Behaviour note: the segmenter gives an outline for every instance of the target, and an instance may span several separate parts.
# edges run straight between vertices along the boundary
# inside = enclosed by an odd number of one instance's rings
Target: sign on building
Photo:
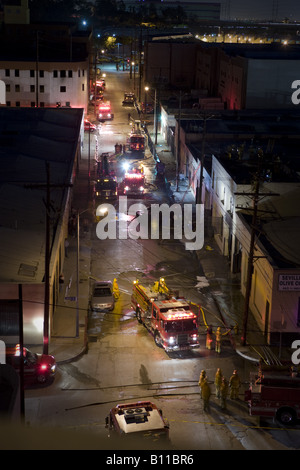
[[[279,274],[278,283],[278,289],[281,291],[300,291],[300,274]]]

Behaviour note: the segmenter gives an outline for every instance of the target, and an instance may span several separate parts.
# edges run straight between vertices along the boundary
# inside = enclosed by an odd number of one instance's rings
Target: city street
[[[215,299],[207,287],[197,287],[198,277],[203,275],[201,263],[195,253],[187,251],[179,240],[135,240],[131,238],[112,240],[99,240],[96,234],[96,224],[90,216],[88,231],[82,237],[82,244],[89,244],[91,256],[90,273],[88,266],[81,267],[81,275],[89,276],[91,287],[93,280],[117,280],[121,295],[112,312],[90,312],[87,325],[88,351],[78,359],[59,365],[54,384],[25,391],[25,421],[34,428],[69,432],[78,431],[80,438],[79,448],[122,449],[123,441],[113,441],[104,425],[109,409],[119,403],[146,400],[155,402],[170,424],[170,450],[284,450],[300,448],[300,426],[284,427],[268,419],[260,425],[258,419],[250,416],[244,398],[244,392],[248,387],[251,371],[255,371],[255,365],[238,355],[232,346],[229,336],[224,337],[220,354],[205,348],[205,327],[200,317],[200,347],[189,352],[167,353],[156,345],[152,336],[137,320],[130,302],[133,282],[137,279],[143,284],[150,284],[163,276],[170,288],[179,289],[181,294],[194,303],[202,306],[207,319],[214,327],[223,326]],[[99,126],[99,134],[85,134],[83,159],[89,155],[91,172],[91,188],[95,175],[95,153],[109,152],[113,155],[115,143],[124,143],[129,132],[128,113],[135,119],[139,119],[137,111],[122,106],[124,91],[136,91],[136,84],[129,77],[129,72],[116,71],[115,66],[102,67],[106,74],[106,87],[105,96],[111,103],[114,120],[99,124],[91,113],[88,118]],[[216,397],[214,381],[217,368],[221,368],[227,380],[236,368],[242,381],[238,401],[228,398],[226,411],[221,408],[220,400]],[[148,206],[154,202],[169,202],[168,192],[156,182],[154,171],[155,162],[148,148],[144,162],[147,186],[144,199],[129,202],[140,202]],[[198,384],[201,369],[205,369],[212,392],[209,411],[204,411]],[[92,195],[85,209],[95,211]],[[118,168],[121,162],[113,157],[112,164]],[[134,443],[142,449],[147,449],[144,443]],[[153,122],[153,114],[146,119]],[[220,297],[226,293],[220,291]]]

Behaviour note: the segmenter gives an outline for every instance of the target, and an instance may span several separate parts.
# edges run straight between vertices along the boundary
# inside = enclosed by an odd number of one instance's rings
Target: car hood
[[[46,363],[50,365],[55,365],[56,363],[54,356],[50,355],[41,354],[37,354],[37,362],[40,363]]]
[[[104,303],[109,303],[113,302],[113,298],[110,296],[100,296],[98,297],[93,297],[92,300],[93,303],[97,303],[101,304]]]

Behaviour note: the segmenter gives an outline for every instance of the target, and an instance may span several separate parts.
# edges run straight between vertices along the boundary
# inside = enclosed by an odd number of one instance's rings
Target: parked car
[[[50,381],[54,379],[56,372],[56,362],[54,356],[50,355],[41,354],[35,353],[25,347],[23,348],[24,368],[24,383],[27,384],[37,382],[35,383],[43,384]],[[12,366],[19,374],[20,370],[21,362],[20,348],[18,344],[14,347],[8,347],[6,351],[6,363]]]
[[[93,132],[97,130],[97,126],[91,123],[89,120],[85,119],[84,122],[84,131],[88,131]]]
[[[100,310],[113,310],[114,308],[115,301],[113,293],[112,285],[112,281],[98,281],[94,283],[91,301],[91,309],[95,311]]]
[[[154,110],[153,105],[148,103],[146,105],[143,101],[141,104],[141,112],[145,114],[149,114],[153,113]]]

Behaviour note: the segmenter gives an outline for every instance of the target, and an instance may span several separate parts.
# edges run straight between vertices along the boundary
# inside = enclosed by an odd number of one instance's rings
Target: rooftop
[[[45,208],[47,173],[46,169],[49,162],[50,176],[50,183],[59,186],[70,184],[73,178],[72,173],[80,128],[82,120],[83,109],[29,108],[13,108],[1,107],[0,112],[0,211],[1,215],[0,236],[0,282],[42,282],[44,274]],[[59,220],[63,202],[67,187],[56,187],[51,189],[51,224],[53,232]]]

